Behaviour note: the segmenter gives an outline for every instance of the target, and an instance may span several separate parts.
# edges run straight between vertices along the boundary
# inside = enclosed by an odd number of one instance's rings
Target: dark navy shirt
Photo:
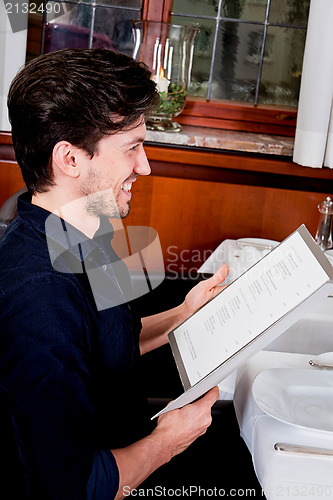
[[[145,435],[150,430],[143,396],[140,391],[138,373],[140,320],[133,315],[125,294],[130,294],[130,280],[111,246],[112,226],[103,218],[99,231],[90,239],[54,215],[30,203],[28,195],[24,194],[18,199],[18,217],[10,226],[0,242],[0,388],[6,399],[14,427],[20,456],[23,463],[27,489],[33,499],[83,499],[108,500],[114,498],[119,482],[118,469],[110,449],[125,446]]]

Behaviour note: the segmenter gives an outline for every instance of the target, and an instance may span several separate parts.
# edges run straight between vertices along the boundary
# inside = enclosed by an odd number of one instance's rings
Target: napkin
[[[230,283],[252,266],[268,253],[270,252],[270,249],[262,248],[258,248],[249,244],[249,243],[243,245],[241,240],[233,240],[227,239],[220,244],[213,253],[198,270],[198,273],[207,274],[214,274],[224,262],[229,268],[229,273],[227,279],[225,280],[224,285]]]

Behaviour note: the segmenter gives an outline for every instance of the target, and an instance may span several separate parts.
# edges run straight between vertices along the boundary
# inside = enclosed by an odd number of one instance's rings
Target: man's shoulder
[[[0,275],[0,330],[8,335],[19,336],[23,339],[32,335],[36,338],[52,337],[60,342],[70,338],[77,339],[78,346],[86,338],[96,321],[96,316],[93,303],[77,278],[73,275],[52,271],[34,269],[31,273],[16,273],[10,277]]]
[[[0,240],[0,258],[12,258],[14,257],[13,253],[19,255],[28,253],[39,248],[41,249],[44,245],[47,246],[46,237],[36,229],[18,216],[8,227],[6,231]]]
[[[31,227],[19,218],[12,222],[3,236],[0,241],[0,288],[8,286],[12,284],[28,275],[34,274],[35,271],[50,271],[50,262],[47,258],[47,248],[46,241]]]
[[[54,268],[50,256],[47,241],[45,236],[34,228],[25,223],[22,219],[17,218],[10,226],[0,241],[0,289],[2,295],[23,287],[29,288],[37,286],[37,282],[40,288],[52,286],[55,294],[57,288],[80,288],[77,277],[73,273],[57,272]]]

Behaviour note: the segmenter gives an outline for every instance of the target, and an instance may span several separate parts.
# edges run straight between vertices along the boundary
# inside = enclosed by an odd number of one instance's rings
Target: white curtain
[[[333,169],[333,114],[332,110],[333,92],[333,0],[311,0],[307,33],[303,64],[294,149],[294,162],[304,166],[320,168],[324,165]]]
[[[24,65],[26,54],[27,32],[27,27],[28,15],[20,12],[20,24],[23,18],[25,28],[13,33],[9,19],[5,9],[5,2],[0,0],[0,131],[10,131],[10,125],[8,120],[7,105],[7,95],[10,84],[12,80],[20,68]],[[8,9],[11,5],[14,10],[16,5],[21,7],[21,2],[9,3],[9,5],[6,1]]]

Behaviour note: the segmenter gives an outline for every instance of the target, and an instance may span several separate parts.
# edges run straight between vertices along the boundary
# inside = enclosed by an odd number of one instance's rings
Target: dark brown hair
[[[53,184],[53,174],[51,162],[53,148],[60,140],[65,140],[87,152],[92,158],[96,150],[97,144],[104,136],[129,128],[138,122],[139,118],[148,114],[158,101],[158,95],[148,69],[143,63],[139,63],[126,55],[103,49],[66,49],[41,55],[27,64],[14,79],[9,90],[8,101],[9,118],[12,126],[12,137],[17,161],[28,189],[32,194],[47,191]]]

